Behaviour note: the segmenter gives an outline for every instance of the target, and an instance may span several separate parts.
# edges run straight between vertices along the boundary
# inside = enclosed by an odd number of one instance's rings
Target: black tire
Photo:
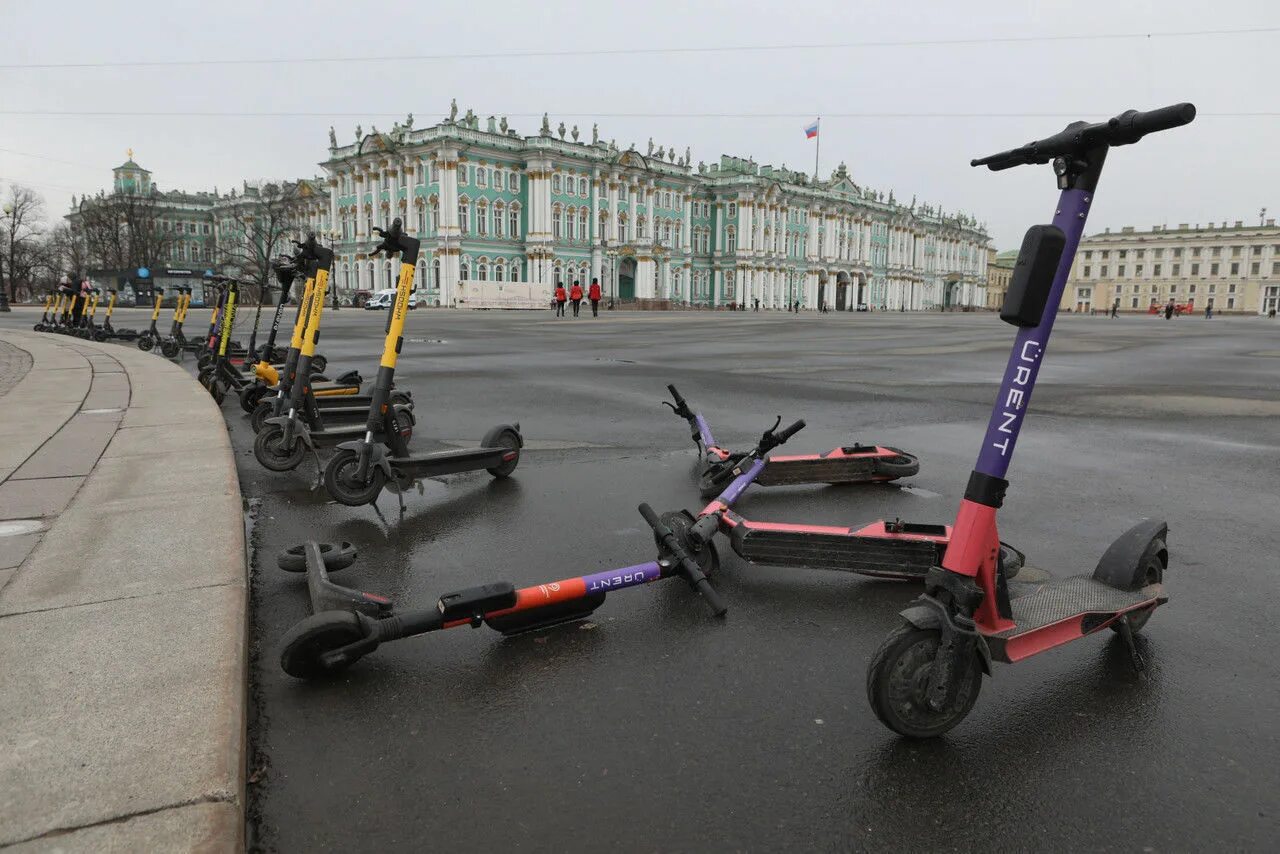
[[[357,557],[357,551],[351,542],[344,541],[339,543],[321,542],[319,546],[326,569],[331,572],[339,571],[352,565]],[[277,564],[280,569],[293,573],[306,572],[305,545],[297,545],[281,551],[277,556]]]
[[[283,448],[284,428],[277,424],[270,424],[258,433],[254,442],[254,456],[263,467],[275,472],[293,471],[300,465],[306,453],[306,446],[302,440],[295,437],[292,448]]]
[[[493,428],[482,440],[482,447],[502,447],[508,449],[508,453],[514,452],[514,456],[496,466],[486,469],[494,478],[501,479],[507,478],[516,468],[520,459],[521,437],[513,428]]]
[[[265,426],[265,421],[272,416],[274,408],[273,404],[274,398],[266,398],[259,401],[257,405],[251,413],[251,427],[255,433],[261,433]]]
[[[238,395],[241,408],[247,413],[252,415],[255,409],[266,393],[269,391],[268,387],[260,383],[254,383],[243,388]]]
[[[202,371],[207,370],[213,363],[214,357],[208,354],[201,354],[197,360],[197,368]]]
[[[93,331],[93,340],[96,342],[105,342],[108,336],[106,332],[100,329]]]
[[[868,699],[876,715],[888,728],[905,737],[921,739],[940,736],[959,724],[971,710],[980,692],[983,672],[976,655],[970,662],[950,707],[939,712],[929,708],[923,697],[923,686],[934,659],[940,640],[940,632],[936,629],[919,629],[908,623],[904,623],[890,633],[873,657],[867,676]]]
[[[33,324],[33,331],[38,332],[43,332],[44,328],[43,324],[39,323]]]
[[[883,478],[898,479],[915,476],[919,471],[920,465],[917,457],[899,449],[886,446],[887,450],[893,451],[897,456],[888,458],[880,458],[876,460],[875,472],[877,476]]]
[[[174,358],[180,353],[181,349],[180,345],[175,341],[167,339],[160,343],[161,354],[168,358]]]
[[[327,358],[323,355],[317,354],[312,357],[311,366],[312,371],[318,374],[323,374],[327,366]]]
[[[713,578],[720,565],[720,560],[714,542],[708,542],[700,549],[695,549],[687,536],[687,531],[697,520],[690,512],[682,510],[665,512],[659,517],[661,522],[676,535],[681,544],[694,559],[705,576],[709,579]],[[662,544],[655,532],[655,543],[661,550]]]
[[[359,657],[353,658],[336,665],[326,665],[320,657],[324,654],[364,639],[364,632],[356,613],[344,611],[324,611],[306,618],[291,628],[282,640],[280,656],[281,667],[288,675],[301,679],[312,679],[334,674],[343,670]]]
[[[197,375],[197,380],[200,385],[208,390],[212,391],[211,387],[212,373],[205,369],[201,369]]]
[[[1095,572],[1095,579],[1112,586],[1130,590],[1138,590],[1150,584],[1161,582],[1167,565],[1167,545],[1163,539],[1152,539],[1138,562],[1133,566],[1131,578],[1123,579],[1111,579],[1099,577]],[[1155,606],[1138,611],[1129,612],[1129,625],[1134,634],[1138,633],[1145,625],[1155,610]],[[1121,627],[1118,622],[1110,625],[1111,631],[1119,632]],[[1124,581],[1123,585],[1115,581]]]
[[[343,449],[334,454],[325,469],[323,478],[324,484],[331,497],[343,505],[356,507],[371,504],[376,500],[386,483],[385,471],[376,466],[369,467],[368,482],[362,483],[354,480],[354,471],[358,463],[358,455],[353,450]]]
[[[149,351],[155,346],[155,340],[150,335],[144,334],[138,337],[136,344],[139,349],[143,351]]]
[[[226,385],[217,379],[213,379],[210,384],[209,389],[212,396],[217,405],[220,406],[224,403],[227,390]]]
[[[1025,563],[1025,557],[1017,550],[1001,542],[1000,546],[1001,552],[1000,552],[1002,564],[1006,580],[1011,580],[1015,578],[1023,567]]]

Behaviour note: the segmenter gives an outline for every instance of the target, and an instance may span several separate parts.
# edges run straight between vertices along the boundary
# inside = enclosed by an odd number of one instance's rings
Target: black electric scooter
[[[150,351],[161,339],[161,335],[157,327],[157,320],[160,313],[163,299],[163,289],[159,287],[154,287],[154,305],[150,320],[149,328],[141,333],[136,342],[137,347],[143,351]],[[181,303],[181,296],[178,301]]]
[[[877,717],[894,732],[913,738],[935,737],[949,731],[968,716],[993,661],[1016,662],[1107,628],[1119,634],[1136,669],[1144,668],[1133,638],[1167,597],[1162,579],[1169,562],[1167,522],[1156,519],[1141,520],[1109,546],[1092,572],[1035,584],[1010,584],[999,559],[997,517],[1010,483],[1005,479],[1045,353],[1105,160],[1111,148],[1139,142],[1145,135],[1189,124],[1195,118],[1195,106],[1186,102],[1148,112],[1128,111],[1100,124],[1074,123],[1052,136],[972,162],[996,171],[1023,165],[1052,163],[1060,194],[1052,224],[1032,226],[1024,237],[1000,316],[1018,329],[980,451],[955,519],[953,539],[943,559],[926,576],[924,594],[901,615],[903,620],[873,656],[866,677],[867,696]]]
[[[483,438],[481,447],[413,455],[399,429],[387,429],[388,413],[396,408],[389,404],[397,360],[403,344],[403,333],[409,297],[412,290],[420,242],[403,232],[401,219],[395,218],[389,230],[377,229],[383,241],[369,253],[385,252],[389,256],[399,254],[401,263],[395,299],[390,308],[384,347],[362,436],[359,440],[341,443],[325,468],[323,481],[331,496],[341,503],[356,507],[374,502],[385,485],[391,484],[404,511],[403,490],[424,478],[483,469],[496,478],[508,477],[518,464],[523,440],[518,423],[494,426]],[[385,442],[376,440],[380,433]]]
[[[109,297],[108,303],[102,326],[95,333],[94,340],[98,341],[115,340],[133,341],[140,336],[137,330],[128,328],[116,329],[112,323],[112,318],[118,297],[118,291],[113,288],[108,289]]]

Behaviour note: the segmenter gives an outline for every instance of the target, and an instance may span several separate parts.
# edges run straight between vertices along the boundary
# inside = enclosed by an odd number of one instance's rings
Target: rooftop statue
[[[549,122],[548,113],[544,112],[540,131],[540,135],[544,137],[548,137],[551,135],[551,131]]]
[[[449,118],[449,122],[452,123],[456,122],[458,111],[458,107],[455,97],[451,102]]]

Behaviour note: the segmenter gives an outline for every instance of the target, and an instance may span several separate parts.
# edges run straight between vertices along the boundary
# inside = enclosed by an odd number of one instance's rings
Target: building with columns
[[[603,141],[593,126],[590,142],[561,123],[554,134],[545,115],[538,135],[520,136],[504,119],[457,116],[456,107],[449,118],[427,128],[413,128],[412,116],[387,132],[358,133],[351,143],[340,146],[331,130],[329,157],[322,163],[329,189],[308,203],[306,223],[318,232],[332,234],[337,255],[333,282],[340,296],[393,287],[398,266],[367,251],[376,243],[372,229],[400,216],[408,232],[423,241],[417,280],[428,304],[455,305],[459,281],[525,281],[547,285],[599,279],[606,294],[615,299],[715,306],[759,300],[763,308],[782,308],[796,301],[811,309],[825,303],[836,309],[914,310],[986,306],[987,234],[974,218],[910,203],[856,184],[843,163],[821,182],[795,171],[759,165],[751,159],[723,156],[710,166],[651,142],[644,151]]]
[[[1151,305],[1164,306],[1170,300],[1198,311],[1211,305],[1216,313],[1265,314],[1280,308],[1280,228],[1273,219],[1265,219],[1265,209],[1258,225],[1247,225],[1242,221],[1190,225],[1182,222],[1175,228],[1157,225],[1141,232],[1130,226],[1085,237],[1080,243],[1060,308],[1083,312],[1108,311],[1117,303],[1121,312],[1149,312]]]

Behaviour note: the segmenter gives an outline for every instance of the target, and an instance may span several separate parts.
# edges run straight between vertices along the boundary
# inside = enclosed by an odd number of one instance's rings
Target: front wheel
[[[358,462],[358,454],[349,448],[337,452],[330,460],[324,472],[324,485],[331,496],[337,501],[347,506],[363,506],[374,502],[385,485],[386,479],[385,473],[380,467],[373,465],[369,467],[366,479],[362,481],[357,476]]]
[[[896,448],[886,448],[894,452],[896,456],[875,459],[875,472],[877,476],[886,479],[898,479],[915,476],[919,471],[919,459],[913,455]]]
[[[319,374],[323,374],[327,365],[327,358],[323,355],[317,354],[312,357],[311,365],[312,371]]]
[[[144,334],[138,337],[136,344],[139,349],[143,351],[149,351],[154,347],[155,341],[152,336]]]
[[[254,454],[259,463],[270,471],[279,472],[291,471],[299,466],[306,452],[304,442],[295,436],[291,448],[284,445],[284,428],[277,424],[267,425],[263,431],[257,434],[254,443]]]
[[[174,358],[179,354],[181,347],[175,340],[167,339],[160,343],[161,354],[168,358]]]
[[[959,683],[949,704],[943,710],[936,710],[927,703],[926,692],[940,642],[940,632],[936,629],[922,629],[905,622],[890,633],[873,657],[867,676],[868,699],[877,717],[894,732],[909,738],[931,738],[944,734],[962,721],[972,708],[979,695],[983,673],[976,654],[969,662],[953,662]]]
[[[261,433],[265,425],[266,419],[272,417],[274,410],[274,398],[270,399],[263,399],[258,402],[251,414],[251,427],[255,433]]]
[[[324,655],[364,639],[364,632],[359,619],[353,612],[337,611],[322,611],[303,620],[290,629],[282,641],[280,659],[282,668],[288,675],[301,679],[312,679],[337,673],[356,661],[364,652],[347,656],[338,662],[326,662]]]
[[[256,383],[242,389],[238,394],[240,405],[243,411],[252,415],[260,402],[269,389],[260,383]]]
[[[499,465],[486,469],[494,478],[502,479],[508,477],[516,468],[519,462],[521,442],[519,434],[511,428],[497,428],[484,436],[482,443],[484,447],[500,447],[505,449],[502,461]]]

